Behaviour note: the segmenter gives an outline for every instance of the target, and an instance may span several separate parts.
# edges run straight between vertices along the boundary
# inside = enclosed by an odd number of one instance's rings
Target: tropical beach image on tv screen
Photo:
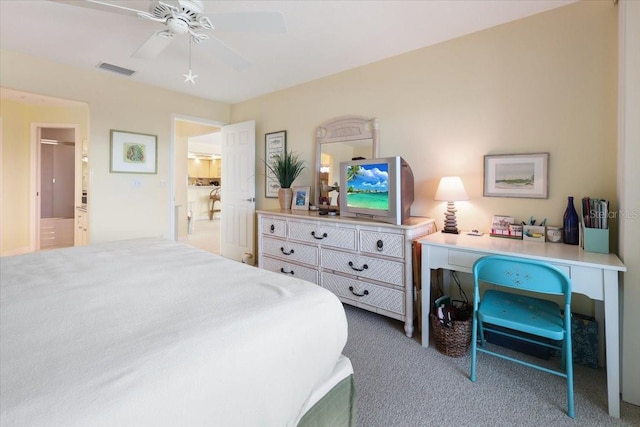
[[[386,163],[377,163],[379,164],[353,165],[347,167],[347,206],[352,207],[379,210],[389,210],[389,200],[388,175],[389,165]]]

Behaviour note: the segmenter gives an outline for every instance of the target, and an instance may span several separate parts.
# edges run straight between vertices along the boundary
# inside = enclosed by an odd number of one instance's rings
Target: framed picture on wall
[[[292,188],[293,193],[292,210],[309,210],[309,198],[310,186],[297,186]]]
[[[484,197],[540,198],[548,198],[548,169],[549,153],[534,153],[526,154],[484,155]]]
[[[110,172],[115,173],[132,173],[157,174],[157,136],[153,135],[138,133],[115,130],[110,130]]]
[[[281,131],[265,134],[265,160],[267,164],[271,164],[273,157],[278,155],[282,156],[285,154],[286,146],[286,131]],[[278,180],[271,170],[267,167],[265,167],[265,197],[272,198],[277,198],[280,185]]]

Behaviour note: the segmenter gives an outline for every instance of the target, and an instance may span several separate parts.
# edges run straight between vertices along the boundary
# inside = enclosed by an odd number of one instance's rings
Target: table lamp
[[[435,201],[447,201],[447,209],[445,213],[444,229],[441,231],[444,233],[458,234],[459,232],[457,227],[456,212],[454,201],[459,201],[468,200],[468,196],[464,188],[461,178],[456,176],[441,177],[435,196]]]

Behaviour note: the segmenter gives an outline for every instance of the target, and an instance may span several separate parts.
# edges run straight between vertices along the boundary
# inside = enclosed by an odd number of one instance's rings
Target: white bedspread
[[[0,305],[0,426],[15,426],[286,426],[294,423],[314,387],[330,375],[346,343],[347,327],[343,306],[333,294],[313,284],[244,265],[170,241],[158,239],[141,239],[0,258],[1,281]]]

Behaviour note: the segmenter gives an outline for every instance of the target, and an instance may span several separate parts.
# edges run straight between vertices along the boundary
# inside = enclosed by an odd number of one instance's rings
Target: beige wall
[[[1,244],[0,254],[29,252],[30,242],[30,228],[31,214],[30,210],[31,160],[31,123],[48,124],[73,124],[78,126],[79,140],[75,142],[80,145],[88,136],[89,110],[87,105],[56,107],[50,107],[27,105],[4,98],[0,100],[0,108],[3,120],[3,134],[2,193],[3,201],[2,205]],[[81,175],[77,173],[76,185],[79,189]],[[78,158],[76,168],[82,167]]]
[[[509,214],[523,220],[531,215],[552,224],[560,224],[569,194],[579,198],[586,195],[609,198],[616,207],[616,161],[617,9],[611,2],[583,2],[477,33],[232,106],[232,121],[256,120],[259,140],[263,133],[287,129],[287,147],[301,153],[309,163],[314,162],[314,135],[316,126],[332,117],[349,114],[377,117],[380,123],[380,156],[400,155],[409,161],[415,175],[416,189],[412,215],[435,217],[441,228],[445,203],[432,201],[438,181],[443,175],[460,175],[472,200],[459,204],[458,221],[461,228],[489,231],[492,214]],[[550,152],[549,198],[545,200],[493,198],[483,198],[483,155],[488,154]],[[258,191],[258,208],[275,207],[276,202]],[[311,173],[307,173],[297,180],[298,185],[312,185]],[[258,173],[258,189],[264,188],[264,173]],[[257,144],[257,155],[264,156],[264,144]]]
[[[91,116],[89,137],[91,174],[90,195],[90,238],[92,243],[104,241],[147,236],[161,236],[173,238],[170,232],[172,211],[171,188],[173,162],[170,158],[173,114],[229,123],[230,107],[226,104],[177,93],[139,84],[134,81],[100,71],[76,69],[25,55],[3,50],[0,54],[0,71],[3,87],[60,98],[87,102]],[[115,174],[109,172],[109,135],[111,129],[158,135],[158,174]],[[21,147],[15,155],[20,163],[20,174],[29,173],[22,169],[28,165],[28,151]],[[22,194],[14,201],[7,197],[3,199],[3,210],[15,204],[23,205],[28,202]],[[3,152],[3,171],[9,151],[5,137]],[[3,111],[3,134],[11,126]],[[5,174],[2,186],[6,188],[9,182]],[[2,214],[3,222],[9,216]]]

